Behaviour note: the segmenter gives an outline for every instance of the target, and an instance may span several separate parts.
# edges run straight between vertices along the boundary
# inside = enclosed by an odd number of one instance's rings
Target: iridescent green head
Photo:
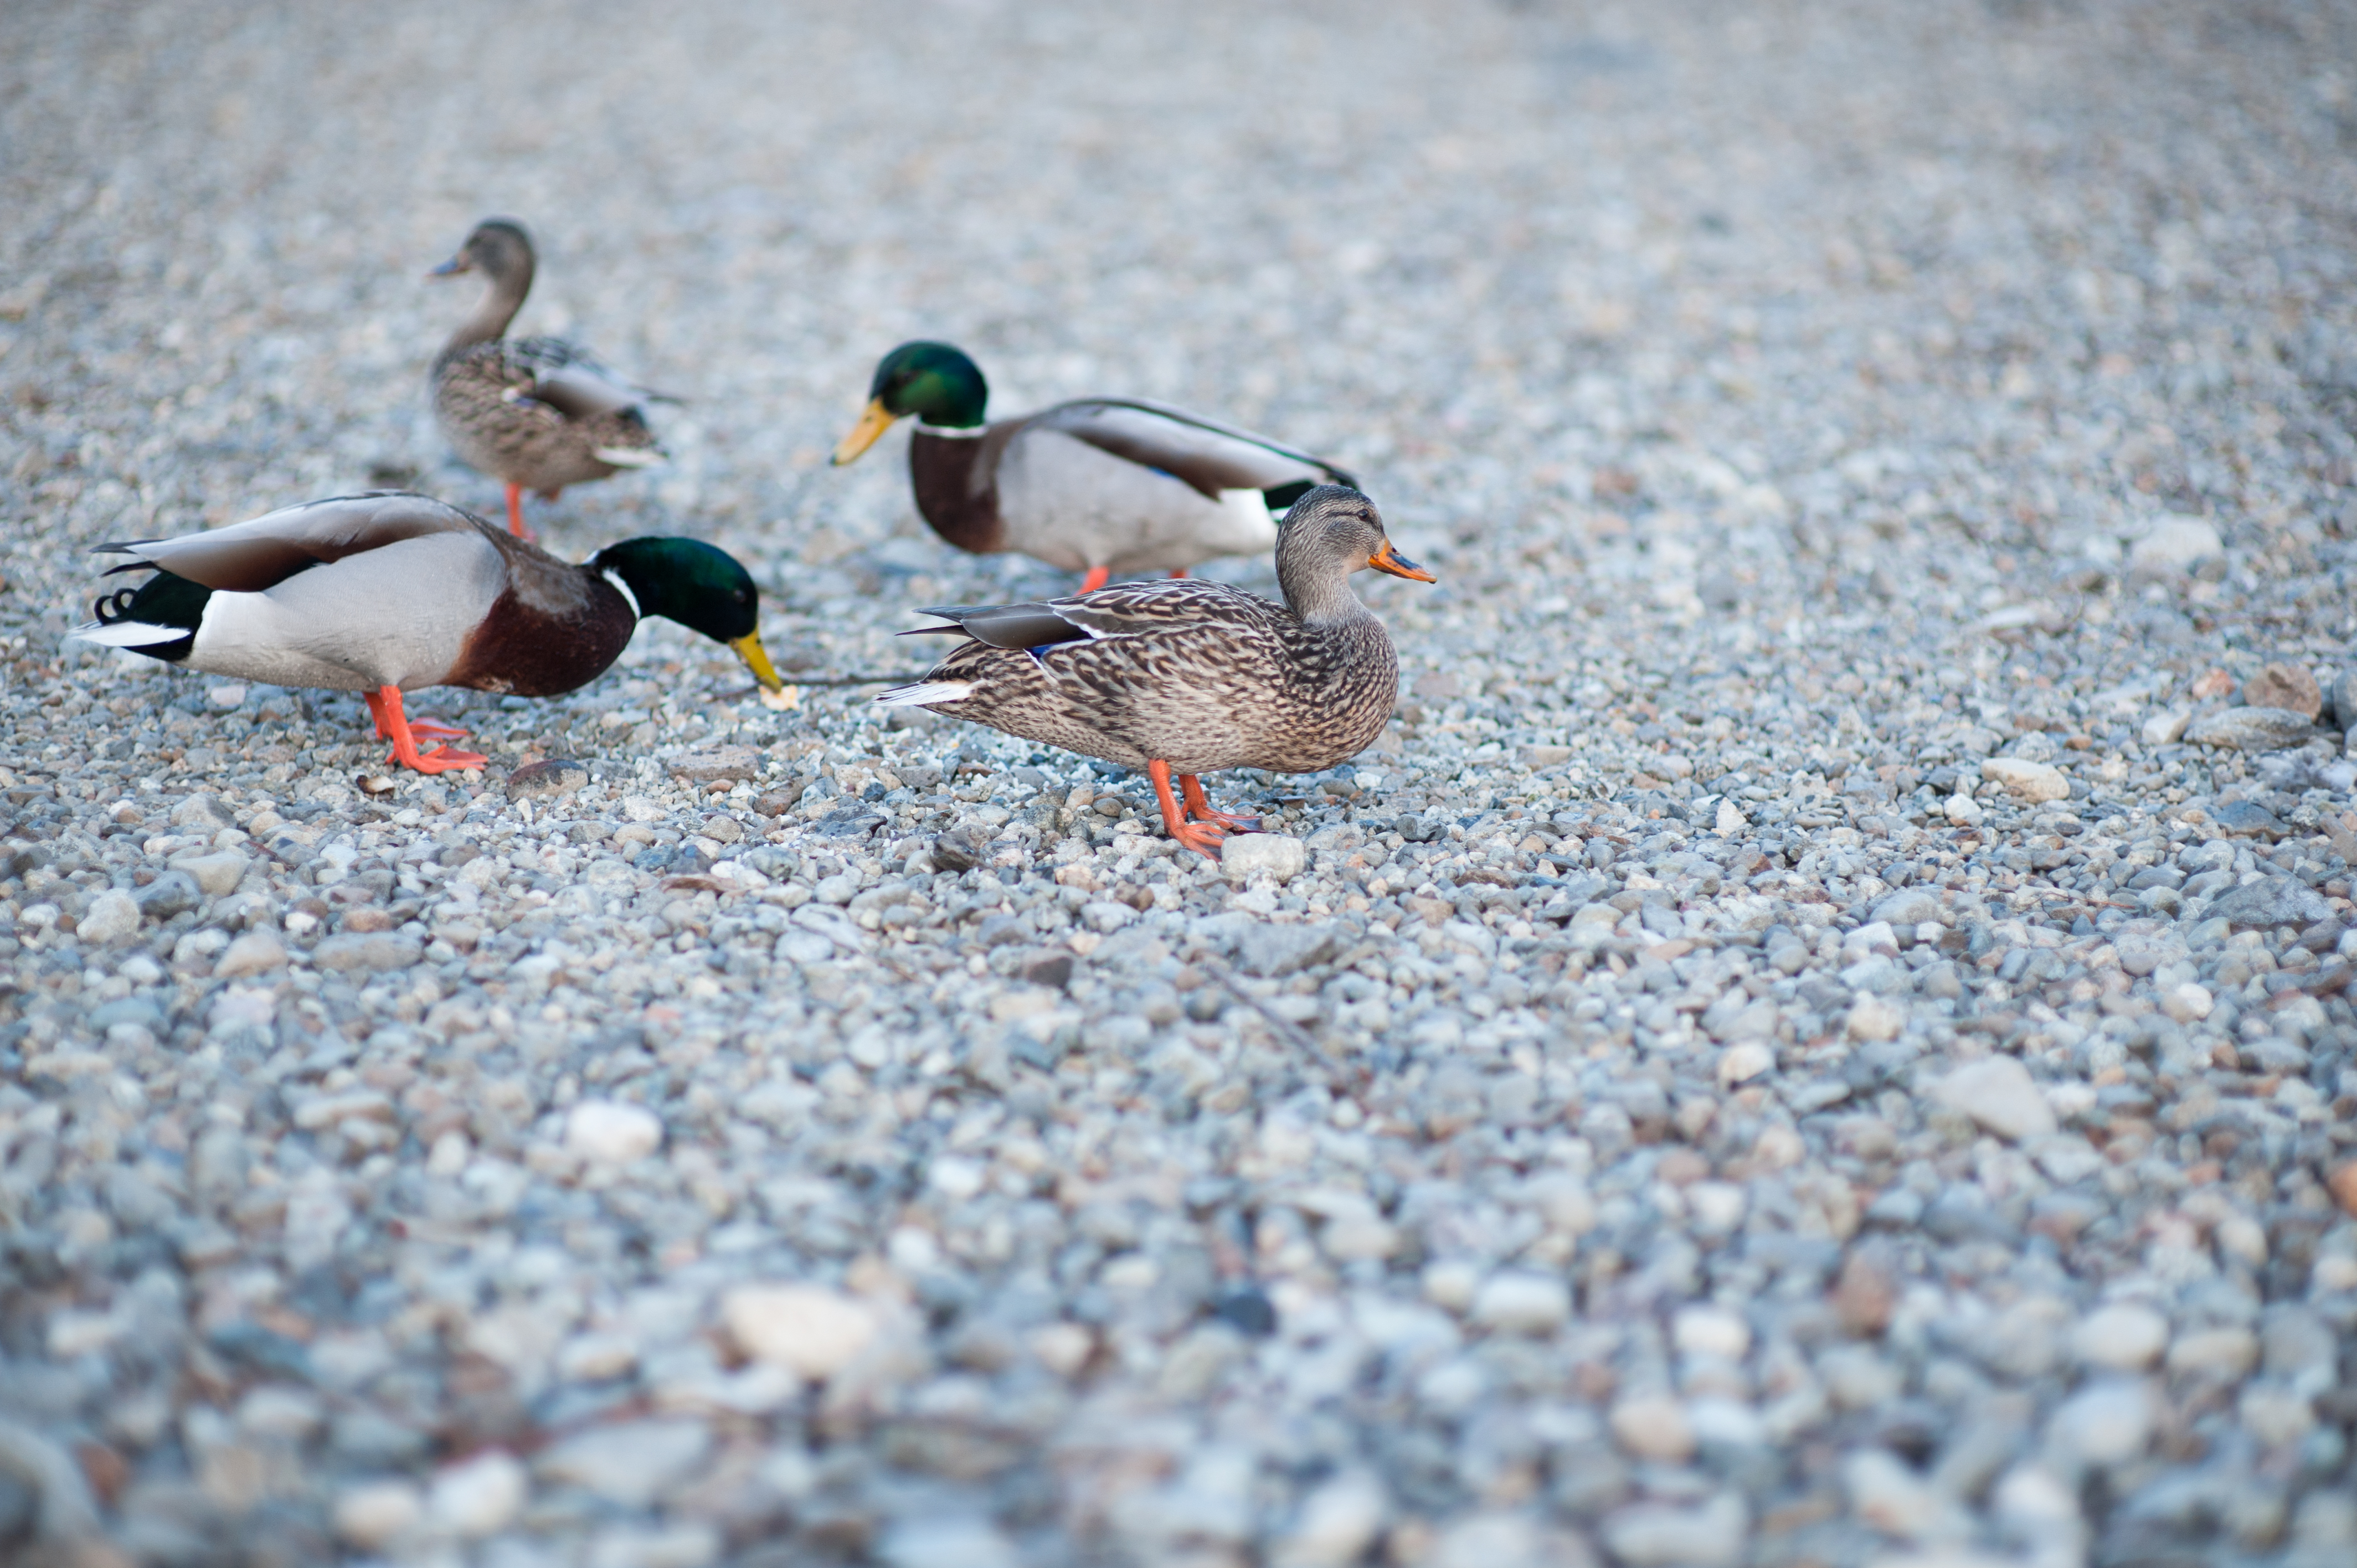
[[[627,541],[604,548],[589,559],[588,568],[617,582],[631,600],[640,618],[661,615],[736,650],[762,685],[774,691],[783,686],[758,637],[759,592],[749,574],[736,559],[706,542],[680,537],[649,537]]]
[[[879,362],[871,385],[871,398],[857,425],[836,448],[833,460],[835,465],[848,464],[866,450],[899,418],[913,414],[930,425],[950,428],[972,428],[985,422],[988,388],[981,371],[964,352],[948,344],[920,340],[899,345]]]

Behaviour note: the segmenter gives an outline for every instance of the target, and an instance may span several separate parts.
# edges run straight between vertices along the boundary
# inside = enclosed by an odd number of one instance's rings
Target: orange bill
[[[1437,580],[1429,572],[1400,554],[1390,542],[1386,542],[1382,549],[1369,558],[1368,565],[1375,570],[1412,581],[1432,583]]]

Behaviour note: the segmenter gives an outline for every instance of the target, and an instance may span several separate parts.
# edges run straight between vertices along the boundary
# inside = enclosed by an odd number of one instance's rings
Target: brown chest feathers
[[[520,696],[552,696],[578,689],[608,669],[629,642],[637,620],[624,596],[600,577],[569,572],[575,592],[567,593],[557,584],[544,582],[506,588],[472,635],[444,683]]]
[[[996,476],[999,456],[1022,422],[1007,421],[992,425],[978,436],[942,436],[920,427],[914,432],[909,450],[912,488],[918,510],[941,538],[956,547],[977,554],[1005,551],[1005,522],[999,512]]]

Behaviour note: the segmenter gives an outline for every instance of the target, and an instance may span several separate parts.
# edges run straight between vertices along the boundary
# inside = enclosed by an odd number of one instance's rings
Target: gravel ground
[[[2352,620],[2357,16],[2347,4],[1516,6],[920,5],[839,8],[413,5],[336,21],[326,7],[32,4],[0,17],[0,1557],[44,1564],[1056,1565],[2344,1564],[2357,1557],[2357,1127]],[[1224,872],[1163,842],[1139,783],[817,682],[911,670],[905,607],[1064,587],[1025,562],[957,557],[914,521],[895,443],[849,472],[823,466],[882,349],[920,332],[968,345],[1011,408],[1098,390],[1219,409],[1348,463],[1441,586],[1372,585],[1406,665],[1398,722],[1367,757],[1319,779],[1216,780],[1284,827]],[[654,530],[713,537],[754,564],[800,712],[759,708],[723,651],[658,623],[606,678],[563,702],[428,697],[495,757],[485,778],[390,778],[353,700],[230,685],[59,640],[96,589],[84,547],[389,482],[495,508],[432,433],[423,371],[467,300],[419,275],[489,211],[533,223],[544,259],[524,329],[572,331],[687,404],[662,413],[674,463],[533,510],[561,551]]]

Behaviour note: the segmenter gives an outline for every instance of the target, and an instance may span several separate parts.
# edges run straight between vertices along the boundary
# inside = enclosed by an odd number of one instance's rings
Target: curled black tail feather
[[[142,644],[132,650],[174,663],[188,657],[213,589],[158,569],[144,585],[101,596],[92,606],[96,620],[102,626],[127,621],[182,629],[187,635],[167,641]]]

